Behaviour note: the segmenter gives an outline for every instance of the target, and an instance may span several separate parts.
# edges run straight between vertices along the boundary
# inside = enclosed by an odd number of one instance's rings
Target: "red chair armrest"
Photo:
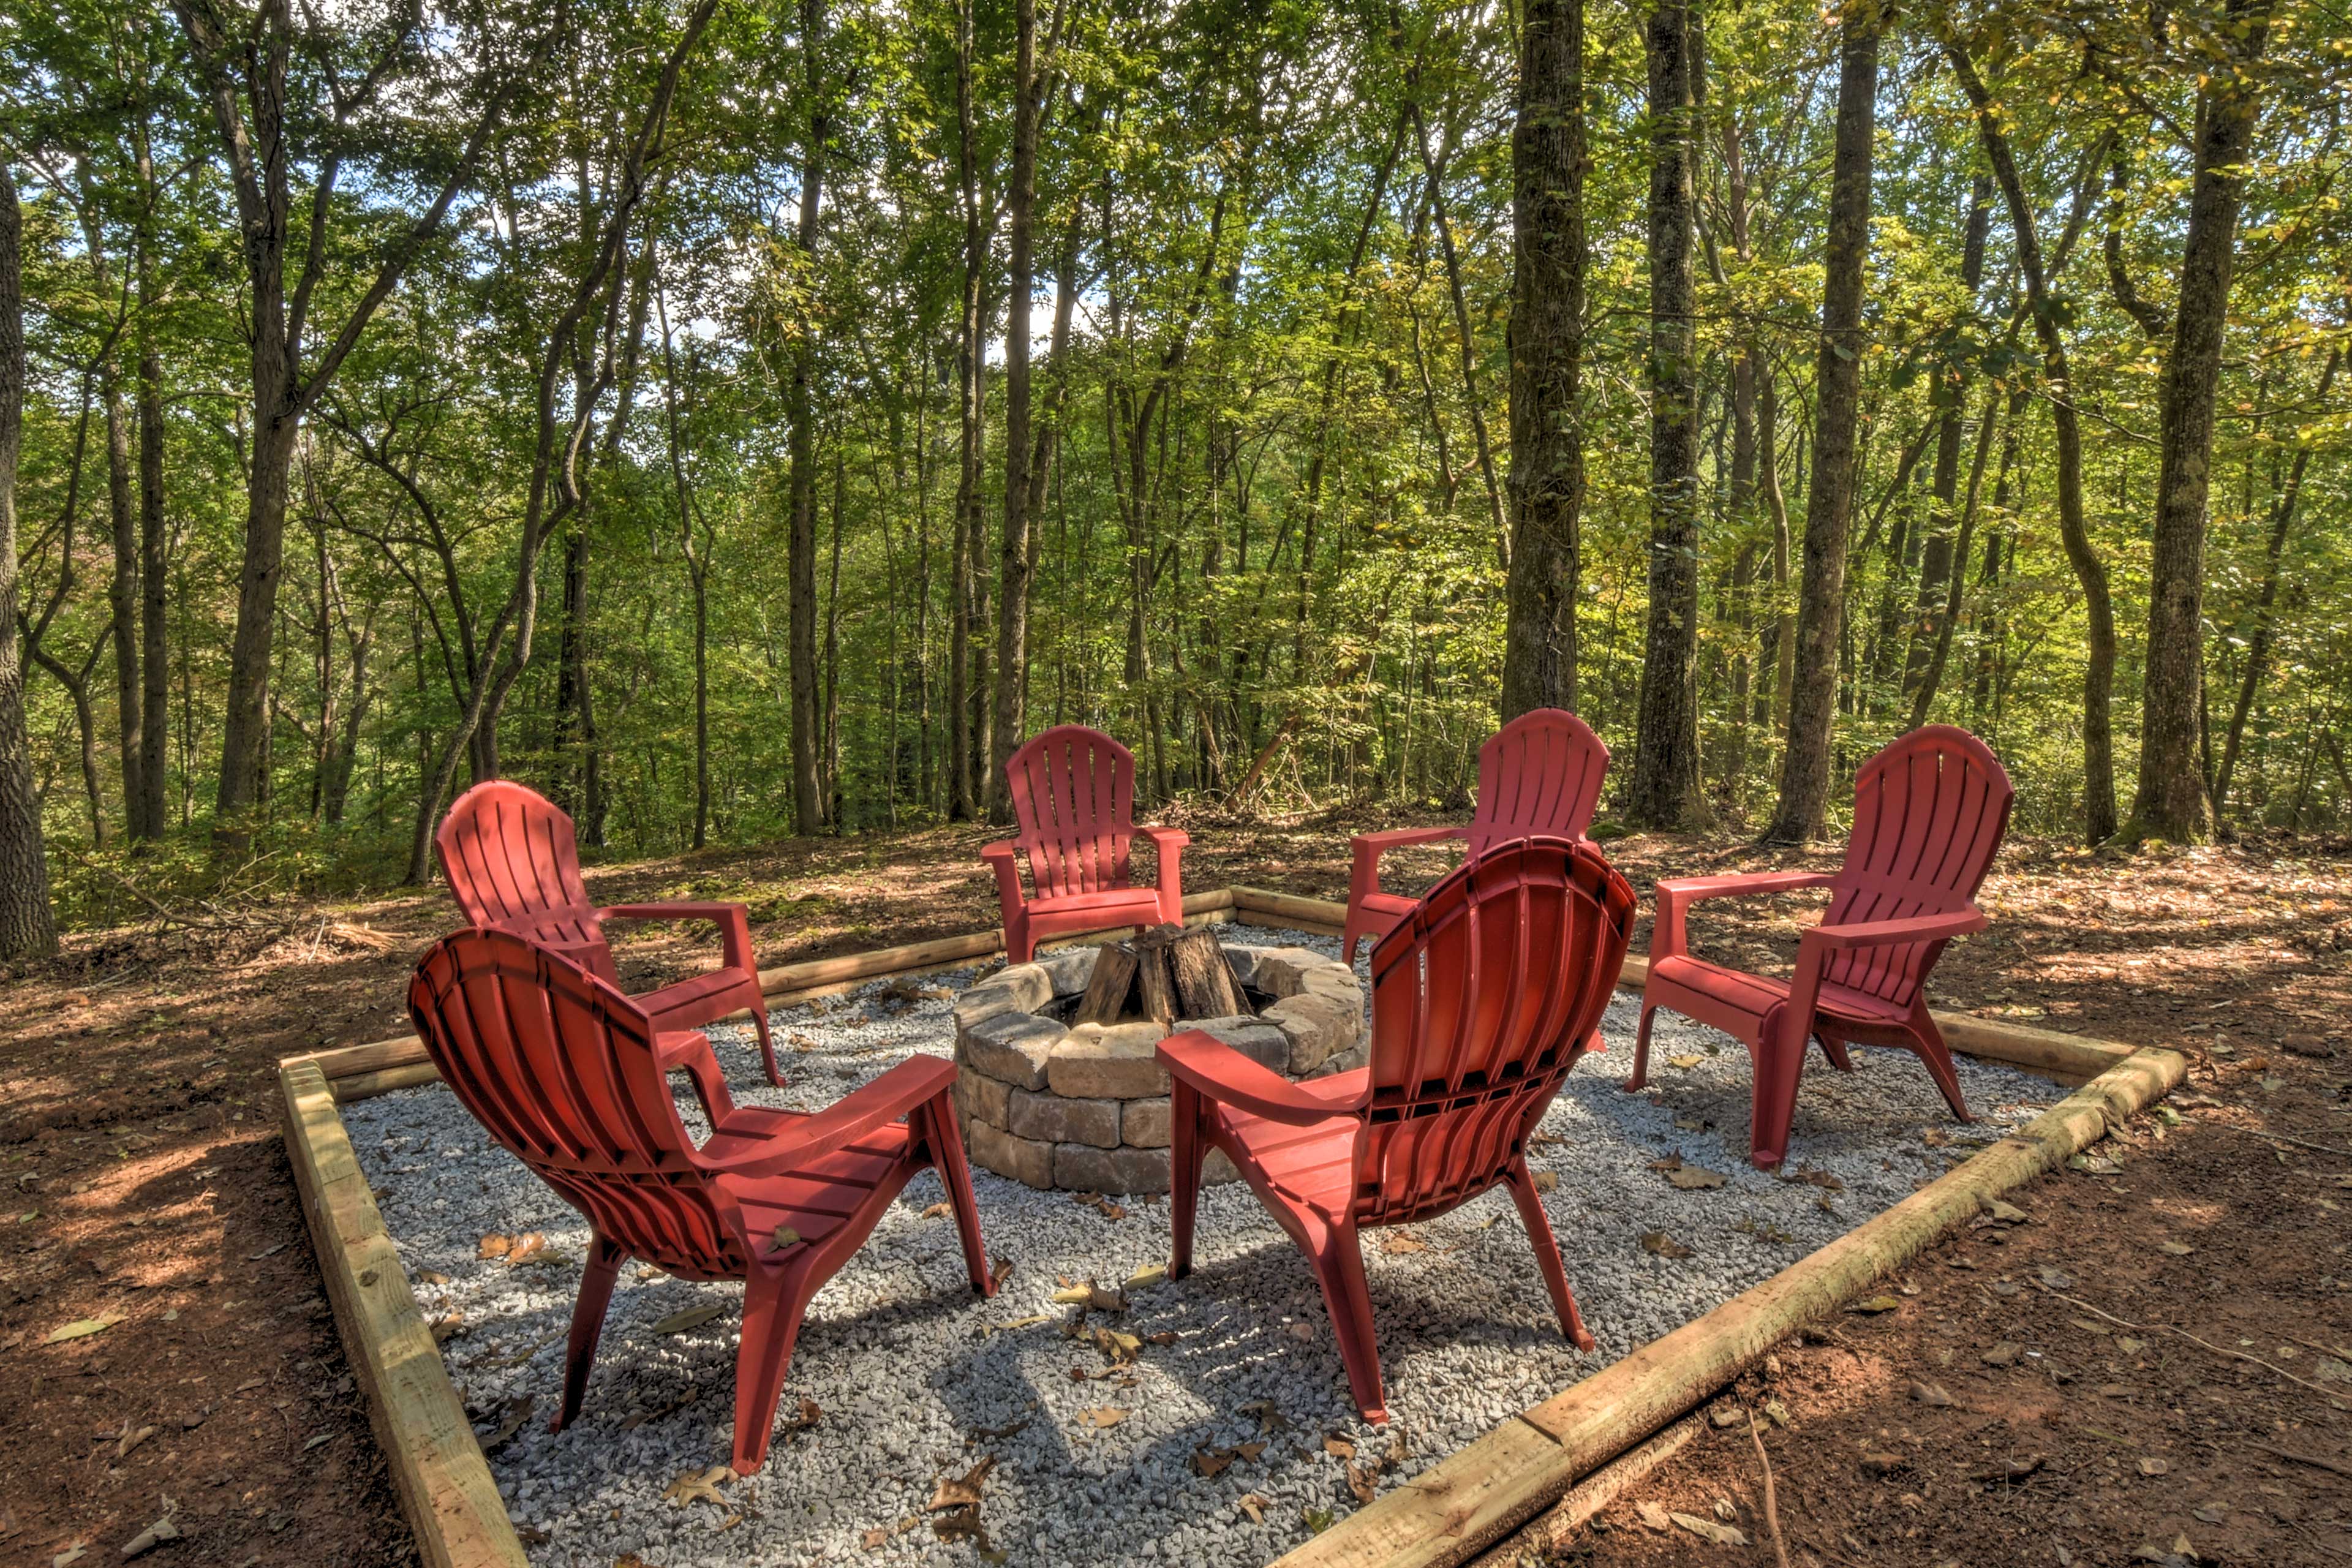
[[[1466,837],[1467,829],[1460,826],[1388,830],[1354,836],[1350,842],[1352,858],[1350,896],[1351,904],[1380,890],[1378,863],[1381,857],[1390,849],[1408,845],[1432,843]]]
[[[746,905],[730,902],[666,901],[604,907],[595,911],[598,920],[664,921],[708,921],[719,925],[725,966],[755,972]]]
[[[1189,832],[1181,828],[1148,824],[1136,829],[1139,835],[1149,839],[1159,851],[1165,853],[1180,851],[1191,843]]]
[[[992,842],[982,847],[980,852],[982,858],[994,869],[1002,907],[1008,917],[1024,903],[1021,884],[1017,842],[1010,839]]]
[[[1950,939],[1985,929],[1990,922],[1986,915],[1972,905],[1959,910],[1902,919],[1809,928],[1800,940],[1832,951]]]
[[[1759,895],[1834,885],[1836,879],[1832,874],[1793,871],[1768,873],[1738,874],[1662,880],[1655,884],[1656,913],[1649,955],[1653,962],[1662,957],[1681,956],[1688,952],[1685,912],[1692,903],[1712,898]]]
[[[712,1175],[756,1177],[783,1173],[803,1167],[876,1130],[901,1119],[929,1100],[950,1091],[958,1073],[952,1063],[941,1058],[919,1056],[902,1063],[824,1110],[798,1121],[759,1150],[735,1158],[705,1159],[703,1168]]]
[[[1136,830],[1154,847],[1156,864],[1156,886],[1163,922],[1182,924],[1181,863],[1181,853],[1191,841],[1189,833],[1180,828],[1148,824]]]
[[[1156,1051],[1157,1058],[1176,1079],[1210,1100],[1276,1121],[1303,1126],[1360,1111],[1361,1103],[1335,1102],[1311,1094],[1202,1030],[1192,1030],[1160,1040]]]

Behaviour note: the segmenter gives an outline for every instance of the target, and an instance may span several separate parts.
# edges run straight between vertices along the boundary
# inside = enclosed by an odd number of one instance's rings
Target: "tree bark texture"
[[[1499,707],[1505,721],[1540,706],[1573,709],[1577,700],[1580,530],[1585,483],[1579,404],[1586,268],[1583,183],[1586,159],[1583,107],[1583,0],[1528,0],[1520,30],[1517,118],[1513,132],[1513,283],[1509,399],[1513,546],[1507,581],[1507,623]]]
[[[1697,30],[1696,13],[1685,0],[1660,0],[1646,21],[1651,163],[1649,200],[1650,341],[1647,373],[1651,398],[1648,612],[1633,773],[1625,802],[1626,819],[1637,827],[1675,830],[1702,826],[1710,819],[1700,788],[1696,675],[1699,583],[1699,395],[1693,243]]]
[[[1816,365],[1816,427],[1807,506],[1789,718],[1778,804],[1764,837],[1770,842],[1801,843],[1818,837],[1825,827],[1849,532],[1855,481],[1861,367],[1866,341],[1862,317],[1871,208],[1875,96],[1884,13],[1877,0],[1848,0],[1841,20],[1840,72],[1829,216],[1824,250],[1824,301]]]
[[[803,321],[793,346],[788,393],[788,629],[794,829],[802,837],[820,833],[826,821],[819,774],[821,728],[818,697],[815,511],[814,321]],[[795,237],[798,263],[813,279],[828,131],[822,93],[823,0],[801,0],[801,32],[808,108]]]
[[[995,692],[985,793],[989,820],[1003,825],[1012,821],[1012,806],[1003,772],[1023,737],[1028,612],[1032,583],[1031,502],[1032,316],[1034,288],[1034,228],[1038,133],[1045,103],[1037,60],[1035,0],[1015,0],[1016,49],[1014,124],[1010,186],[1007,193],[1008,289],[1005,350],[1005,475],[999,576]]]
[[[21,218],[13,170],[0,158],[0,962],[47,957],[57,949],[38,799],[31,763],[24,699],[24,675],[18,645],[16,483],[27,370],[22,322]]]

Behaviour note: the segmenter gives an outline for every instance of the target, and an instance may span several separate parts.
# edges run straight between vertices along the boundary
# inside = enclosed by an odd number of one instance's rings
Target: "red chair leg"
[[[1835,1069],[1841,1072],[1850,1073],[1854,1070],[1846,1045],[1843,1041],[1824,1034],[1815,1036],[1824,1056]]]
[[[773,1045],[764,994],[751,1006],[753,1026],[761,1050],[766,1075],[772,1085],[783,1088],[785,1080],[780,1070]]]
[[[1752,1047],[1751,1162],[1759,1169],[1775,1169],[1785,1160],[1807,1041],[1803,1033],[1790,1041],[1786,1004],[1776,1004],[1762,1018],[1759,1042]]]
[[[1375,1332],[1360,1246],[1352,1225],[1327,1230],[1310,1249],[1310,1258],[1321,1288],[1354,1398],[1363,1418],[1370,1423],[1388,1421]]]
[[[1007,964],[1030,963],[1034,958],[1035,942],[1024,911],[1008,910],[1003,924]]]
[[[969,1168],[950,1100],[944,1094],[930,1100],[921,1113],[927,1124],[924,1131],[957,1224],[972,1286],[984,1297],[993,1297],[995,1289],[982,1234]]]
[[[1916,1001],[1907,1028],[1916,1042],[1916,1050],[1956,1118],[1964,1122],[1975,1121],[1966,1103],[1950,1054],[1924,1002]]]
[[[1171,1086],[1171,1279],[1181,1279],[1191,1273],[1199,1188],[1206,1154],[1200,1129],[1200,1094],[1180,1079]]]
[[[1560,1321],[1564,1335],[1580,1351],[1591,1352],[1597,1343],[1581,1321],[1573,1293],[1567,1280],[1554,1234],[1523,1158],[1513,1163],[1505,1178],[1523,1222]]]
[[[562,1403],[549,1430],[562,1431],[578,1415],[619,1268],[628,1256],[623,1248],[600,1236],[593,1236],[570,1329]]]
[[[1642,1090],[1647,1084],[1646,1071],[1654,1013],[1657,1006],[1648,999],[1645,993],[1641,1008],[1637,1031],[1634,1064],[1632,1075],[1622,1087],[1629,1092]]]
[[[750,1475],[761,1468],[767,1454],[782,1385],[799,1328],[816,1281],[802,1278],[805,1270],[767,1268],[755,1264],[747,1281],[737,1369],[737,1405],[731,1467],[738,1475]]]
[[[1341,962],[1346,965],[1354,966],[1358,944],[1368,933],[1357,906],[1351,901],[1349,907],[1343,928]]]

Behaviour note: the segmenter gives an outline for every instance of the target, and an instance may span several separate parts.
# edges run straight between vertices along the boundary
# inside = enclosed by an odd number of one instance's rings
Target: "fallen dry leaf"
[[[929,1205],[921,1212],[920,1218],[925,1219],[951,1217],[953,1211],[951,1204],[942,1201]]]
[[[1532,1173],[1531,1184],[1538,1194],[1548,1194],[1557,1191],[1559,1184],[1559,1176],[1555,1172],[1544,1171]],[[1717,1185],[1721,1182],[1718,1177]]]
[[[724,1510],[725,1500],[717,1487],[732,1474],[730,1466],[714,1465],[699,1472],[685,1472],[665,1487],[663,1496],[677,1508],[683,1508],[697,1500],[705,1500]]]
[[[1082,1412],[1082,1419],[1097,1429],[1107,1429],[1124,1422],[1134,1413],[1130,1410],[1113,1406],[1097,1406]]]
[[[720,1316],[726,1310],[722,1304],[709,1303],[682,1310],[656,1321],[651,1327],[653,1333],[674,1334],[698,1327]]]
[[[1237,1506],[1255,1524],[1264,1524],[1264,1510],[1268,1506],[1265,1499],[1254,1492],[1245,1495],[1237,1500]]]
[[[814,1400],[803,1396],[796,1416],[789,1420],[777,1429],[777,1436],[789,1436],[814,1428],[821,1422],[823,1413],[820,1405]]]
[[[1327,1435],[1322,1444],[1323,1450],[1332,1457],[1345,1460],[1355,1458],[1357,1447],[1351,1440],[1334,1435]]]
[[[499,1412],[494,1427],[485,1436],[478,1429],[483,1453],[487,1456],[494,1455],[505,1447],[521,1429],[530,1417],[535,1404],[535,1396],[527,1394],[507,1401]]]
[[[780,1252],[799,1245],[803,1241],[801,1234],[793,1227],[788,1225],[779,1225],[773,1230],[772,1237],[774,1249]]]
[[[1348,1483],[1350,1490],[1360,1503],[1368,1505],[1374,1500],[1376,1494],[1374,1474],[1358,1463],[1350,1462],[1345,1466]]]
[[[121,1556],[125,1560],[137,1558],[163,1542],[182,1539],[183,1533],[176,1524],[170,1499],[164,1498],[165,1513],[121,1548]]]
[[[865,1531],[861,1537],[861,1545],[864,1550],[870,1551],[878,1550],[887,1542],[890,1533],[887,1529],[877,1527]]]
[[[549,1243],[543,1234],[534,1231],[514,1237],[503,1258],[509,1267],[517,1266],[546,1251]]]
[[[1256,1417],[1261,1434],[1266,1434],[1285,1428],[1288,1424],[1272,1401],[1260,1399],[1240,1405],[1238,1413]]]
[[[486,1260],[506,1257],[513,1245],[512,1239],[500,1233],[490,1233],[481,1237],[478,1245],[478,1258]]]
[[[992,1289],[1000,1289],[1013,1269],[1013,1262],[1008,1258],[999,1256],[994,1261],[991,1276]]]
[[[1636,1504],[1637,1515],[1644,1526],[1655,1531],[1665,1532],[1672,1529],[1672,1521],[1665,1510],[1658,1504],[1649,1501],[1641,1501]]]
[[[1429,1250],[1428,1243],[1402,1231],[1390,1233],[1382,1238],[1381,1247],[1384,1253],[1396,1256],[1417,1254]]]
[[[1681,1259],[1695,1256],[1693,1249],[1676,1242],[1662,1230],[1643,1233],[1640,1239],[1643,1248],[1649,1253],[1667,1258]]]
[[[1678,1070],[1687,1070],[1699,1065],[1705,1058],[1700,1054],[1673,1056],[1666,1058],[1666,1065]]]
[[[1673,1523],[1715,1544],[1745,1548],[1750,1543],[1745,1534],[1734,1526],[1681,1512],[1673,1512],[1668,1515]]]
[[[1880,1294],[1853,1302],[1846,1310],[1851,1312],[1874,1315],[1894,1310],[1901,1305],[1900,1299],[1893,1295]]]
[[[1139,1292],[1150,1289],[1165,1283],[1168,1278],[1168,1268],[1163,1263],[1139,1268],[1121,1287],[1124,1292]]]
[[[1811,1185],[1832,1192],[1842,1192],[1845,1189],[1843,1181],[1829,1172],[1801,1166],[1792,1174],[1786,1175],[1781,1179],[1793,1183]]]
[[[1681,1165],[1665,1173],[1669,1184],[1681,1190],[1703,1190],[1721,1188],[1727,1179],[1723,1174],[1696,1166]]]
[[[1090,1338],[1093,1343],[1114,1366],[1131,1364],[1137,1357],[1143,1342],[1137,1336],[1101,1328],[1093,1329]]]
[[[1953,1396],[1938,1384],[1923,1381],[1915,1381],[1910,1387],[1910,1397],[1915,1401],[1932,1407],[1939,1408],[1951,1407],[1955,1403]]]
[[[937,1482],[933,1497],[926,1506],[927,1512],[968,1506],[977,1508],[982,1500],[982,1484],[996,1462],[994,1455],[986,1455],[961,1478],[942,1478]]]
[[[52,1344],[68,1342],[102,1332],[122,1321],[119,1316],[102,1316],[74,1321],[51,1332],[44,1342]]]
[[[139,1426],[134,1429],[129,1418],[126,1418],[117,1436],[117,1459],[125,1458],[155,1433],[156,1428],[151,1425]],[[0,1536],[11,1532],[5,1530],[0,1530]]]
[[[1204,1479],[1213,1479],[1228,1468],[1238,1456],[1236,1449],[1225,1448],[1213,1450],[1203,1447],[1196,1447],[1190,1462],[1194,1472]]]

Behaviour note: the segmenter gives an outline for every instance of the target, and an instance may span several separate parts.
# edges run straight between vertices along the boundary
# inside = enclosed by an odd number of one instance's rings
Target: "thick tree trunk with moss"
[[[2231,0],[2226,11],[2235,58],[2210,74],[2200,105],[2199,145],[2160,422],[2160,455],[2151,558],[2139,776],[2127,837],[2195,841],[2210,837],[2214,817],[2202,762],[2202,589],[2215,407],[2245,168],[2262,106],[2250,70],[2266,47],[2269,20],[2265,0]]]
[[[31,763],[24,700],[23,668],[18,646],[16,485],[27,370],[23,335],[19,204],[12,170],[0,159],[0,962],[47,957],[57,950],[37,795]]]
[[[1875,98],[1884,12],[1877,0],[1848,0],[1842,22],[1840,78],[1829,216],[1824,251],[1824,301],[1816,364],[1816,429],[1809,489],[1789,715],[1778,805],[1763,837],[1769,842],[1802,843],[1820,836],[1825,824],[1830,787],[1831,736],[1837,687],[1848,536],[1855,479],[1861,362],[1867,339],[1861,321],[1869,236]]]
[[[1696,828],[1711,820],[1700,788],[1696,674],[1698,608],[1699,433],[1694,247],[1697,16],[1685,0],[1660,0],[1646,22],[1651,157],[1649,209],[1650,339],[1647,376],[1651,397],[1648,614],[1633,773],[1624,809],[1632,826],[1654,829]]]
[[[1509,405],[1511,465],[1508,481],[1513,530],[1500,707],[1505,721],[1538,707],[1575,708],[1578,679],[1577,607],[1580,510],[1585,488],[1579,400],[1585,283],[1582,0],[1528,0],[1520,34],[1517,120],[1513,133],[1513,288]]]

